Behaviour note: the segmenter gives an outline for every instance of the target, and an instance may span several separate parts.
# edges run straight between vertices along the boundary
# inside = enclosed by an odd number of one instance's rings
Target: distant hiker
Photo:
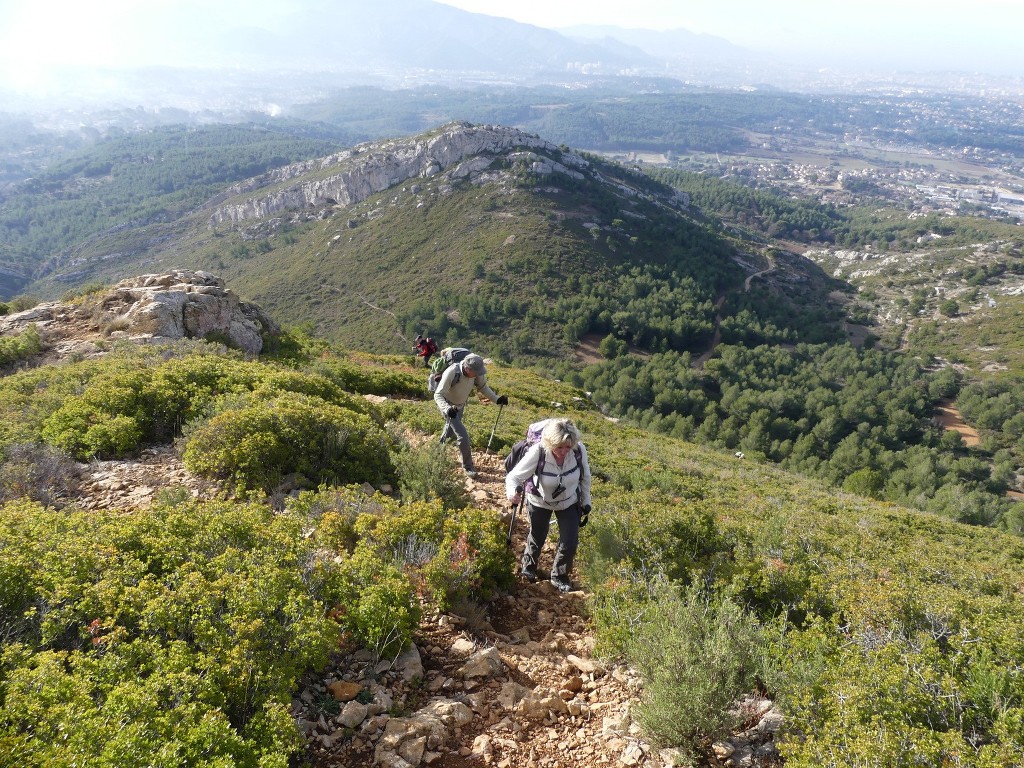
[[[460,450],[464,469],[470,478],[476,477],[469,436],[461,417],[474,388],[497,405],[505,405],[509,402],[507,396],[499,396],[486,385],[486,371],[483,359],[478,354],[468,353],[461,361],[449,365],[443,372],[434,392],[434,400],[442,414],[446,419],[446,424],[440,438],[442,443],[450,439],[455,439]]]
[[[587,524],[591,507],[591,474],[586,450],[582,443],[579,429],[567,418],[552,418],[544,425],[538,442],[529,447],[506,477],[506,495],[513,505],[519,504],[524,494],[529,506],[530,529],[521,561],[521,574],[527,581],[536,582],[538,560],[549,530],[551,515],[555,515],[559,531],[559,538],[550,573],[550,582],[562,593],[573,590],[569,578],[578,546],[579,530]]]
[[[438,352],[438,347],[435,341],[431,338],[418,334],[415,339],[415,343],[412,350],[416,353],[418,357],[423,357],[425,366],[429,368],[431,356]]]

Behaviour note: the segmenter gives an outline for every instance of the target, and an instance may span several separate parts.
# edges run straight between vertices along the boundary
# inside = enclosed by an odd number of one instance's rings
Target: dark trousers
[[[578,547],[580,510],[578,502],[564,510],[554,512],[559,530],[559,538],[551,569],[551,578],[563,581],[568,581]],[[521,562],[523,571],[535,573],[541,551],[548,534],[552,510],[536,507],[531,504],[529,508],[530,529]]]
[[[440,437],[441,444],[454,438],[460,451],[464,469],[473,471],[474,465],[469,435],[461,419],[465,407],[459,409],[458,414],[446,421],[446,425]]]

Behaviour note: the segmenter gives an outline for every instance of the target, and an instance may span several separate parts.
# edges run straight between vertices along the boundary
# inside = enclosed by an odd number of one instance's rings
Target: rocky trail
[[[306,675],[291,707],[305,739],[304,760],[314,768],[360,766],[458,768],[493,766],[500,768],[596,768],[600,766],[675,766],[678,755],[672,750],[658,750],[645,741],[631,714],[641,690],[641,680],[628,668],[594,658],[594,640],[582,591],[560,594],[544,579],[533,585],[520,580],[512,590],[487,605],[464,605],[449,613],[425,615],[409,649],[395,660],[375,660],[369,651],[356,649],[336,654],[326,670]],[[200,498],[214,489],[186,471],[172,448],[146,450],[135,460],[81,464],[77,503],[86,508],[136,508],[148,506],[156,494],[174,488]],[[768,700],[744,702],[745,729],[716,745],[700,766],[764,766],[780,764],[772,741],[781,719]],[[498,456],[477,453],[478,477],[466,482],[473,504],[499,515],[507,527],[511,514],[504,497],[504,469]],[[513,552],[520,553],[529,526],[524,515],[518,515],[513,530]],[[541,574],[550,564],[558,529],[553,529],[541,558]]]
[[[521,582],[486,605],[465,605],[445,614],[424,615],[411,647],[395,660],[377,660],[365,649],[337,653],[326,670],[306,675],[292,703],[292,713],[306,740],[300,764],[320,768],[359,766],[461,768],[484,766],[536,768],[685,765],[674,750],[657,750],[644,740],[632,713],[641,692],[641,681],[629,668],[596,660],[584,592],[559,593],[544,579],[535,585]],[[199,335],[211,329],[230,335],[240,347],[272,323],[258,309],[240,302],[218,279],[204,273],[180,272],[125,281],[93,305],[53,303],[0,319],[0,335],[19,332],[32,323],[45,341],[42,363],[105,355],[118,340],[142,343]],[[212,499],[217,487],[187,472],[173,445],[145,449],[131,459],[55,466],[54,504],[89,509],[135,510],[149,507],[160,494]],[[773,740],[782,719],[769,700],[752,698],[739,704],[744,726],[728,740],[715,743],[699,766],[779,766]],[[504,469],[498,456],[476,453],[477,478],[465,481],[473,504],[511,522],[504,491]],[[512,546],[518,557],[529,526],[525,514],[516,518]],[[542,554],[540,572],[550,565],[558,533],[555,527]]]
[[[594,639],[585,615],[583,592],[560,595],[546,580],[533,584],[521,583],[488,606],[467,606],[460,615],[453,613],[425,617],[410,649],[392,665],[385,661],[374,668],[364,652],[340,658],[336,672],[316,681],[302,693],[302,714],[315,736],[309,743],[311,761],[317,766],[385,765],[397,768],[424,764],[442,768],[489,765],[507,768],[522,766],[584,766],[668,764],[641,741],[628,713],[640,682],[624,668],[607,668],[593,658]],[[475,504],[511,521],[504,497],[504,470],[498,457],[477,455],[478,478],[466,482]],[[315,718],[316,702],[332,691],[333,678],[362,685],[353,704],[346,702],[332,725]],[[345,729],[362,714],[359,693],[376,697],[392,711],[411,712],[405,716],[385,718],[384,714],[368,715],[349,733]],[[529,524],[518,515],[513,534],[514,552],[520,552]],[[540,565],[550,564],[554,541],[549,541]]]

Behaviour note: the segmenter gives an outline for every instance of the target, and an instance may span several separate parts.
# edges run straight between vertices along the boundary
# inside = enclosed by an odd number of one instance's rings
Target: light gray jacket
[[[465,376],[462,372],[462,363],[451,365],[443,372],[434,395],[435,403],[444,416],[450,406],[455,406],[461,409],[465,407],[474,388],[493,402],[497,400],[497,395],[486,385],[486,375],[478,375],[474,377]]]

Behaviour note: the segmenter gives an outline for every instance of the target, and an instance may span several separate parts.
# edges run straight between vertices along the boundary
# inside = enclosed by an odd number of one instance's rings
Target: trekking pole
[[[445,418],[445,426],[441,433],[441,437],[438,442],[437,447],[439,452],[443,450],[444,443],[444,439],[448,434],[451,429],[450,425],[451,423],[451,417],[448,417],[446,413]]]
[[[512,535],[515,519],[517,514],[522,507],[525,501],[525,492],[521,487],[518,491],[520,494],[520,500],[518,505],[513,506],[513,511],[509,526],[507,537],[507,546],[511,547],[512,543]]]
[[[504,405],[500,405],[498,411],[485,451],[485,453],[489,453],[490,448],[502,411]]]

